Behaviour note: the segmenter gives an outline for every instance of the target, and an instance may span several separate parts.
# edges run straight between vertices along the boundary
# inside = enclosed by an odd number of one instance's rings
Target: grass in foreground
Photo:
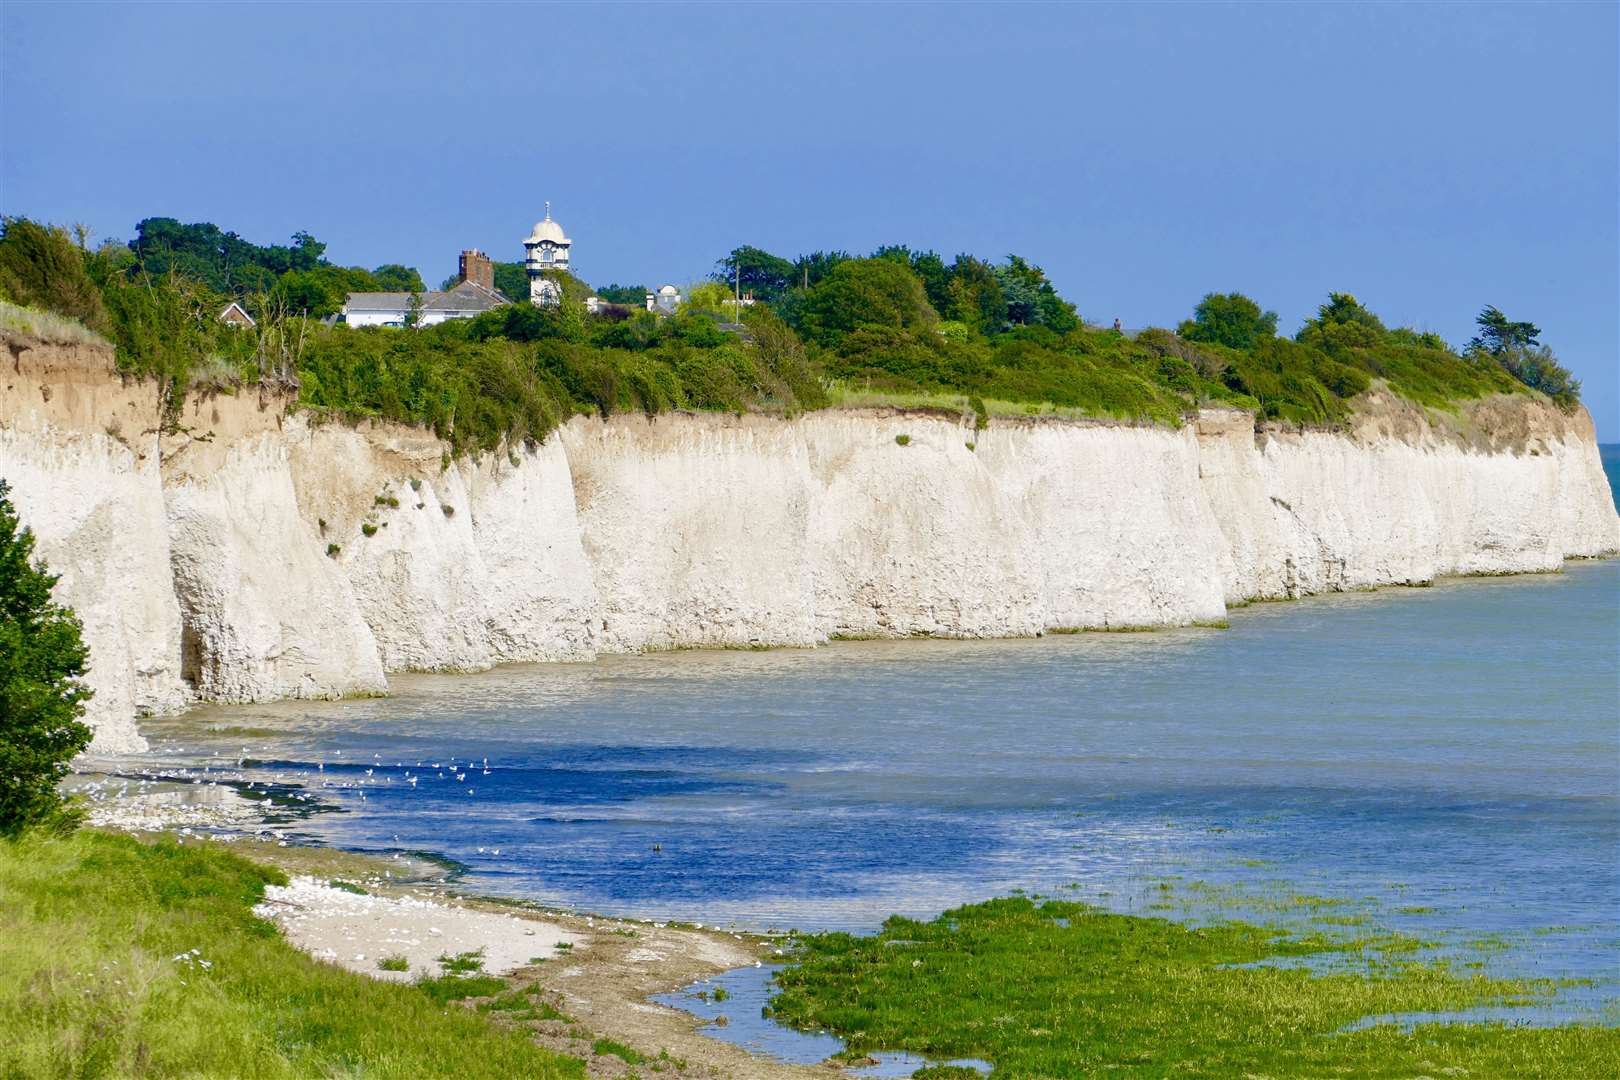
[[[380,982],[316,962],[291,946],[250,910],[279,874],[216,847],[161,841],[147,845],[129,837],[85,831],[66,838],[32,837],[0,844],[0,1075],[11,1077],[131,1077],[154,1076],[578,1077],[582,1063],[545,1051],[447,999],[461,994],[431,994],[413,986]]]
[[[1335,1034],[1363,1017],[1528,1001],[1552,991],[1552,984],[1458,976],[1446,967],[1407,959],[1416,942],[1397,937],[1357,942],[1291,938],[1278,930],[1236,922],[1197,929],[1158,919],[1110,914],[1081,904],[1016,897],[959,908],[927,923],[892,917],[876,937],[821,934],[803,940],[796,965],[782,972],[772,1015],[793,1026],[829,1029],[845,1037],[850,1051],[908,1050],[936,1058],[979,1057],[993,1062],[997,1077],[1325,1075],[1387,1076],[1592,1077],[1620,1075],[1620,1029],[1588,1027],[1537,1029],[1484,1025],[1424,1025],[1408,1032],[1391,1025]],[[1334,955],[1359,962],[1357,969],[1319,974],[1281,966],[1240,967],[1272,958]]]

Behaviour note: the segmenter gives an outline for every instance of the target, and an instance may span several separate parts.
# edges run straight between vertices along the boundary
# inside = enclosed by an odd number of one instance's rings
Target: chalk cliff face
[[[503,661],[587,660],[599,652],[694,646],[813,645],[838,636],[1018,636],[1055,629],[1165,626],[1214,621],[1245,600],[1428,581],[1445,574],[1555,570],[1564,558],[1620,552],[1620,527],[1587,419],[1526,396],[1473,402],[1456,415],[1431,413],[1374,390],[1345,432],[1257,431],[1249,414],[1211,409],[1181,428],[998,420],[987,430],[933,414],[823,412],[792,419],[719,415],[575,419],[540,447],[453,461],[431,434],[392,425],[316,423],[280,398],[255,392],[192,399],[166,435],[153,388],[117,379],[107,351],[14,339],[0,379],[0,471],[92,646],[94,751],[139,750],[134,716],[203,700],[242,701],[384,692],[387,670],[478,670]]]

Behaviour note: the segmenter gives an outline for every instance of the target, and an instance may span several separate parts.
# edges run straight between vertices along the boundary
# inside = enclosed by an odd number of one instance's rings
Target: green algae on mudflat
[[[1422,943],[1395,933],[1350,939],[1237,922],[1192,927],[1164,919],[1114,914],[1079,903],[1011,897],[954,909],[927,923],[893,916],[875,937],[830,933],[803,937],[770,1008],[775,1019],[798,1027],[824,1028],[844,1037],[851,1051],[906,1050],[937,1059],[972,1057],[992,1061],[997,1076],[1323,1075],[1394,1076],[1428,1075],[1551,1076],[1620,1075],[1620,1030],[1600,1027],[1511,1028],[1500,1024],[1386,1024],[1346,1030],[1366,1018],[1545,1002],[1559,986],[1550,980],[1508,980],[1460,972],[1445,961],[1414,959]]]

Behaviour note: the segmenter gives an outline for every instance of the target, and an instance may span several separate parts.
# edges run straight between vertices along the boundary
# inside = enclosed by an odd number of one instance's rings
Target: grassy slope
[[[30,838],[0,846],[0,1075],[20,1077],[174,1076],[567,1077],[584,1075],[579,1062],[548,1053],[457,1005],[444,1006],[414,987],[383,983],[318,963],[286,943],[250,910],[278,873],[206,845],[146,844],[111,834],[82,832],[66,839]],[[175,958],[192,951],[212,966]]]
[[[937,1057],[981,1057],[994,1063],[996,1076],[1354,1076],[1593,1077],[1620,1075],[1620,1030],[1583,1027],[1528,1029],[1481,1025],[1426,1025],[1408,1034],[1389,1024],[1352,1034],[1331,1034],[1367,1015],[1466,1008],[1481,1003],[1520,1000],[1551,990],[1550,985],[1462,977],[1445,968],[1402,958],[1415,942],[1392,939],[1352,946],[1321,940],[1287,940],[1274,930],[1235,922],[1196,930],[1168,921],[1104,913],[1083,905],[1012,898],[963,907],[926,924],[894,917],[875,938],[828,933],[804,941],[798,966],[783,972],[774,1015],[799,1027],[825,1027],[847,1037],[851,1050],[906,1049]],[[1277,956],[1344,953],[1369,961],[1371,969],[1317,975],[1274,967],[1228,968]]]

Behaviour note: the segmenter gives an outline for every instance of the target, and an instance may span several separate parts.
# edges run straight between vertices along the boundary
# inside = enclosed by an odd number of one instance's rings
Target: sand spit
[[[357,893],[302,875],[285,886],[269,886],[254,913],[277,924],[291,943],[325,961],[384,980],[405,981],[443,973],[440,958],[477,954],[483,972],[498,976],[559,955],[559,947],[570,949],[584,940],[552,922],[475,910],[410,895],[392,897]],[[402,958],[409,964],[405,970],[382,970],[378,964],[385,958]]]
[[[659,1063],[660,1074],[673,1077],[776,1078],[839,1075],[838,1069],[784,1065],[702,1035],[698,1018],[646,999],[736,967],[757,964],[775,948],[768,942],[720,931],[564,913],[515,910],[493,901],[432,899],[411,891],[360,894],[303,874],[283,886],[270,886],[254,912],[276,924],[290,942],[317,958],[374,978],[406,982],[443,973],[443,958],[478,952],[482,973],[500,976],[564,1016],[524,1022],[537,1043],[584,1060],[592,1078],[625,1078],[643,1073],[615,1052],[598,1053],[596,1039],[605,1036]],[[409,966],[403,971],[382,970],[380,960],[403,957]],[[496,1012],[493,1022],[515,1022]]]

